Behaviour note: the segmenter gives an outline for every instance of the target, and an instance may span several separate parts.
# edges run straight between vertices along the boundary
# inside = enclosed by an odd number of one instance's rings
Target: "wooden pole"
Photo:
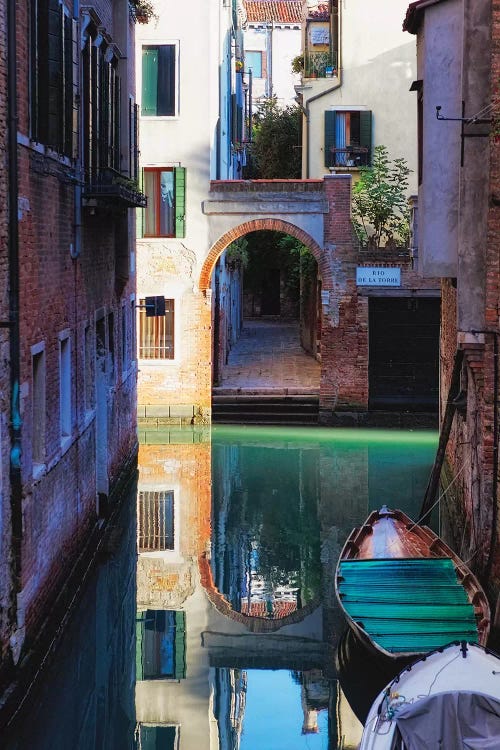
[[[448,441],[455,412],[457,407],[453,400],[458,395],[460,388],[460,377],[464,354],[463,349],[457,349],[455,355],[453,370],[443,419],[440,430],[439,441],[436,455],[429,479],[420,513],[419,523],[423,523],[427,518],[434,503],[439,484],[441,472],[444,461],[446,448]]]

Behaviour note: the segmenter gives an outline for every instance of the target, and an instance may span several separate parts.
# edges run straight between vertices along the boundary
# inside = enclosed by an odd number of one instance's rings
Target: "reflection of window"
[[[138,744],[137,750],[178,750],[180,739],[180,725],[149,725],[141,724],[139,729]]]
[[[174,168],[154,167],[156,168],[145,168],[143,174],[143,190],[148,199],[147,206],[144,210],[144,219],[143,234],[147,237],[183,237],[185,233],[185,169],[180,167]]]
[[[137,679],[141,680],[156,679],[181,679],[185,677],[185,613],[181,611],[159,610],[146,610],[137,614],[136,626],[136,639],[137,656],[136,663]]]
[[[356,111],[327,110],[325,114],[325,139],[324,143],[325,163],[327,167],[343,166],[350,167],[357,167],[369,165],[371,160],[372,114],[370,110]]]
[[[245,66],[247,70],[252,70],[252,73],[255,78],[263,78],[262,51],[245,51]]]
[[[174,44],[166,44],[162,45],[145,45],[142,49],[142,96],[141,115],[146,116],[175,116],[176,112],[176,48]]]
[[[138,498],[138,546],[140,552],[170,550],[174,549],[174,491],[140,491]]]
[[[165,316],[146,317],[145,299],[140,299],[139,318],[139,358],[146,359],[174,359],[174,300],[170,299],[165,299]]]

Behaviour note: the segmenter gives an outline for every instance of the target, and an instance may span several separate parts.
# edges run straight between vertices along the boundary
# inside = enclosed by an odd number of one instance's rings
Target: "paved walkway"
[[[294,322],[270,321],[269,320],[245,320],[240,338],[229,354],[228,363],[223,369],[220,385],[214,389],[214,393],[233,393],[237,392],[260,393],[315,394],[319,393],[320,365],[314,358],[306,354],[299,343],[299,324]]]

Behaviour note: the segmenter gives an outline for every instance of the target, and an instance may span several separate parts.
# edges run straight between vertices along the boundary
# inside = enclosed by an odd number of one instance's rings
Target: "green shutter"
[[[175,611],[175,679],[183,679],[186,675],[185,650],[185,612],[181,611]]]
[[[186,169],[182,167],[177,167],[175,170],[175,236],[178,238],[185,237],[185,212],[186,208],[185,191]]]
[[[334,164],[334,154],[329,150],[336,145],[335,131],[336,129],[336,112],[333,110],[325,110],[324,133],[324,160],[325,166],[329,167]]]
[[[144,47],[142,51],[142,100],[141,111],[142,115],[153,116],[157,116],[157,99],[158,77],[158,62],[159,52],[157,47]]]
[[[48,100],[48,115],[47,144],[59,152],[63,152],[63,137],[62,124],[64,115],[63,98],[63,24],[64,12],[62,6],[55,0],[50,1],[48,11],[48,90],[39,92],[41,96],[46,96]]]
[[[368,148],[368,158],[367,163],[371,165],[372,141],[372,114],[371,110],[360,112],[360,146]]]
[[[144,235],[144,208],[136,208],[136,237],[141,239]],[[144,169],[140,168],[138,176],[139,188],[140,192],[144,193]]]
[[[145,612],[137,612],[136,623],[136,680],[144,680],[143,648],[144,622],[146,614]]]

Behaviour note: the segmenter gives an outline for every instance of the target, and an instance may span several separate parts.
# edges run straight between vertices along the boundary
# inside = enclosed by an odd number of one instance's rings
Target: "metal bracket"
[[[482,118],[474,116],[470,117],[465,117],[465,102],[462,101],[462,117],[446,117],[440,114],[442,107],[439,105],[436,106],[436,118],[441,121],[446,121],[461,122],[461,167],[464,167],[464,139],[470,137],[489,137],[489,133],[465,133],[465,125],[481,125],[492,124],[492,118]]]

